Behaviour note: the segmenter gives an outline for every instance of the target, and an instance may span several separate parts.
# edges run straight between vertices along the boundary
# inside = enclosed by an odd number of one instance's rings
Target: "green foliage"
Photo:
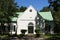
[[[22,29],[21,32],[23,34],[20,34],[20,38],[21,37],[25,36],[25,32],[28,30]]]
[[[39,29],[35,29],[36,35],[36,37],[40,37],[40,30]]]
[[[48,0],[49,4],[50,3],[49,7],[53,8],[54,11],[60,11],[60,0]]]
[[[10,37],[17,37],[17,34],[7,34],[9,38]]]
[[[7,38],[9,36],[7,35],[0,35],[0,38]]]
[[[53,20],[55,28],[54,26],[54,32],[56,33],[60,33],[60,1],[59,0],[55,0],[51,1],[53,0],[48,0],[49,4],[50,3],[48,7],[45,7],[40,11],[45,12],[50,10],[52,14],[54,20]]]
[[[40,30],[39,29],[35,29],[36,34],[37,33],[40,33]]]
[[[55,23],[54,27],[55,25],[54,30],[55,33],[60,33],[60,11],[56,12],[54,12],[52,13],[54,20],[54,25]]]
[[[12,34],[8,34],[9,37],[12,37],[14,35]]]
[[[11,22],[11,17],[13,17],[17,15],[16,12],[16,8],[17,10],[14,0],[0,0],[0,22],[1,24],[8,23],[8,27],[10,22]],[[4,26],[2,25],[1,25],[2,27]],[[2,30],[4,31],[3,28]]]
[[[52,10],[47,6],[45,8],[44,6],[42,10],[39,11],[42,12],[47,12]]]
[[[17,14],[15,14],[17,8],[16,7],[15,2],[14,4],[14,0],[0,0],[0,22],[4,22],[2,23],[7,22],[11,22],[10,16],[11,17],[13,16]]]
[[[47,34],[43,36],[45,37],[43,38],[60,38],[60,34]]]
[[[20,34],[20,37],[26,36],[24,34]]]
[[[27,8],[22,6],[20,8],[20,12],[24,12]]]

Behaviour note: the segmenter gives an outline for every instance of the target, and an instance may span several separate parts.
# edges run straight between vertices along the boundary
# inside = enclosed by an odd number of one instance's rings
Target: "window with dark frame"
[[[33,33],[33,29],[34,31],[33,27],[34,27],[32,22],[31,21],[28,25],[28,33]]]
[[[14,26],[14,32],[15,30],[15,24]]]
[[[32,9],[28,10],[31,12],[32,12]]]

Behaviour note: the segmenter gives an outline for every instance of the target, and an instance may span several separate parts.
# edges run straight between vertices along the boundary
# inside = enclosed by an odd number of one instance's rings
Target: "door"
[[[33,23],[29,23],[28,26],[28,33],[33,33],[34,28]]]

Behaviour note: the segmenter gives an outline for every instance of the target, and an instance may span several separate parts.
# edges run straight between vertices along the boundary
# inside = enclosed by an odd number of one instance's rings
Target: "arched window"
[[[32,26],[33,24],[31,21],[28,25],[28,26]]]
[[[14,32],[15,30],[15,24],[14,26]]]

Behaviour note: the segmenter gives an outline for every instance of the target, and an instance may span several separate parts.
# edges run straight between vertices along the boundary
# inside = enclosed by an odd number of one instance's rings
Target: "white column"
[[[45,20],[43,20],[43,34],[45,34]]]

